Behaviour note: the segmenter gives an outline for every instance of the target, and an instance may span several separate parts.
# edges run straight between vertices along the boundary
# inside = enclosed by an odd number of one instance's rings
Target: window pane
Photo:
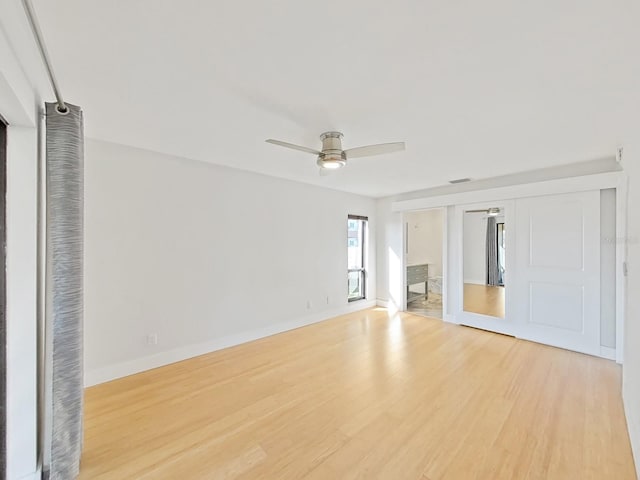
[[[362,249],[363,227],[362,229],[363,222],[359,220],[348,220],[348,269],[362,268],[363,253]]]
[[[348,273],[348,299],[351,300],[364,298],[364,272],[360,271],[353,271]]]

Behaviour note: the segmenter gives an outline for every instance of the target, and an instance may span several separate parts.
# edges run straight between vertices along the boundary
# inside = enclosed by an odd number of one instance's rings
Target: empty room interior
[[[640,4],[636,0],[511,2],[434,1],[262,2],[0,0],[0,232],[2,236],[0,308],[0,480],[134,479],[386,479],[390,480],[547,479],[637,479],[640,467]]]

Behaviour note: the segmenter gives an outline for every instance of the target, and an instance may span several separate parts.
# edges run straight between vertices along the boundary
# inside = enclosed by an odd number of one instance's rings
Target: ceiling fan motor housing
[[[325,132],[320,137],[323,146],[321,154],[318,156],[317,163],[321,168],[340,168],[346,165],[346,155],[342,149],[341,140],[343,134],[339,132]]]

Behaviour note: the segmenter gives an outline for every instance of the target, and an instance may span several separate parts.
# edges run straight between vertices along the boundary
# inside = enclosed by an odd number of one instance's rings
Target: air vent
[[[471,181],[471,179],[469,178],[461,178],[459,179],[450,180],[449,182],[450,184],[454,184],[463,183]]]

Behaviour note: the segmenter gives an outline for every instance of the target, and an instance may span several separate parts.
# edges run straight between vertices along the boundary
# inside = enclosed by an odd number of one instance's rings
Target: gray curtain
[[[51,400],[49,478],[53,480],[69,480],[78,477],[83,435],[83,259],[83,172],[84,155],[82,111],[78,107],[67,104],[68,111],[64,115],[58,112],[55,104],[49,102],[46,106],[46,165],[47,251],[47,274],[48,316],[51,323]]]
[[[497,241],[496,218],[493,216],[487,216],[486,246],[487,280],[487,285],[496,286],[500,285],[500,275],[498,262]]]
[[[7,400],[6,389],[6,382],[7,378],[6,365],[7,360],[6,327],[6,185],[6,126],[0,117],[0,479],[6,478],[6,457],[7,451],[6,446],[6,404]]]

